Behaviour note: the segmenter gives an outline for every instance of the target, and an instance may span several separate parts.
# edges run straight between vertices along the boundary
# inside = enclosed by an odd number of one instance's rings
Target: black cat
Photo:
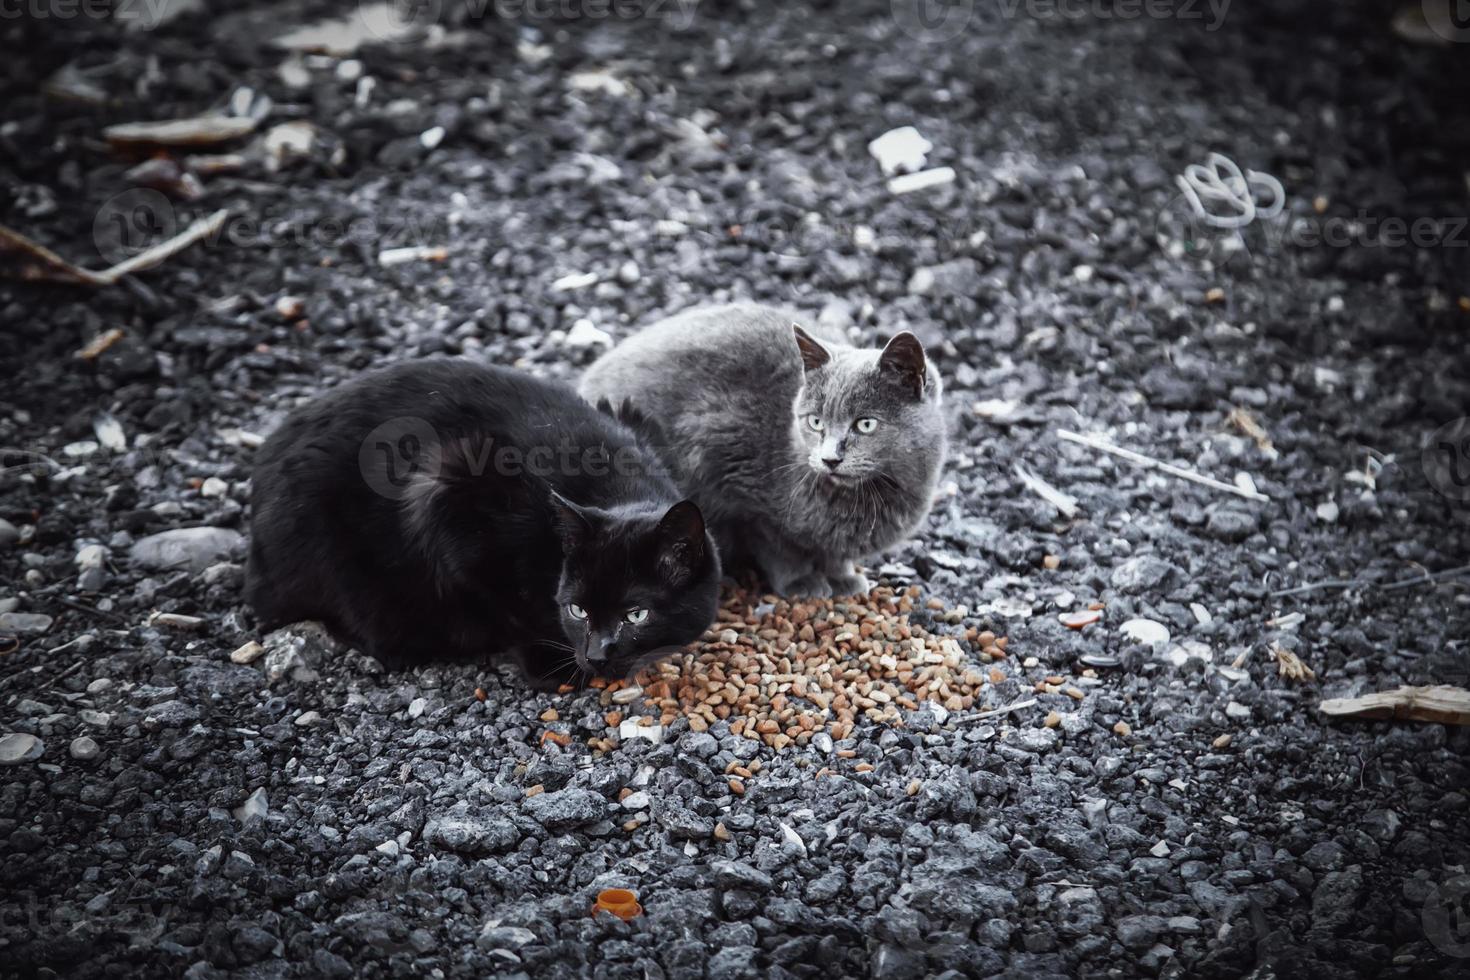
[[[699,637],[715,617],[720,572],[718,557],[698,506],[681,498],[667,472],[626,425],[591,408],[568,387],[511,370],[456,360],[431,360],[398,365],[354,380],[294,411],[257,453],[246,595],[264,630],[307,619],[321,621],[335,635],[390,666],[500,654],[515,657],[531,684],[548,688],[598,675],[617,678]]]

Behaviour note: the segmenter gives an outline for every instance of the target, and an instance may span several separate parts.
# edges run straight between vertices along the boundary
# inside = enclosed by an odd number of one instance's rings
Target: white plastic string
[[[1234,161],[1220,153],[1211,153],[1205,164],[1190,164],[1175,180],[1198,217],[1211,226],[1224,229],[1242,229],[1258,218],[1272,219],[1284,208],[1285,196],[1283,185],[1271,174],[1250,170],[1243,172]],[[1223,206],[1212,211],[1210,205]]]

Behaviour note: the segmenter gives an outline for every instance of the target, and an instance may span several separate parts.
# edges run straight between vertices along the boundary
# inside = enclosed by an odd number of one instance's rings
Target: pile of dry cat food
[[[650,668],[637,678],[638,684],[611,683],[602,691],[608,727],[619,729],[622,738],[637,737],[636,727],[666,726],[682,716],[696,732],[724,719],[734,734],[760,740],[777,751],[792,745],[805,746],[815,737],[845,739],[863,717],[878,724],[901,724],[900,709],[914,710],[927,701],[953,712],[973,707],[986,683],[1005,680],[998,664],[984,673],[968,664],[969,658],[956,637],[931,634],[908,620],[920,591],[879,587],[866,598],[790,601],[737,592],[725,599],[716,622],[692,651]],[[962,636],[986,663],[1005,660],[1006,638],[971,629]],[[958,622],[962,611],[943,612],[943,604],[930,600],[936,616]],[[617,741],[592,738],[592,749],[611,750]]]

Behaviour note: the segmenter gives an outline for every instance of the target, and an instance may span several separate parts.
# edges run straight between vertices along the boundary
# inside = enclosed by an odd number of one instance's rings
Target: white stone
[[[579,348],[598,346],[610,347],[614,341],[611,335],[597,327],[588,319],[583,318],[576,320],[566,337],[566,342],[568,346]]]
[[[1213,620],[1212,615],[1208,609],[1200,603],[1193,601],[1190,605],[1190,609],[1196,620],[1201,625],[1209,625]]]
[[[320,723],[323,719],[319,712],[312,710],[308,710],[299,715],[294,721],[294,725],[301,727],[309,727]]]
[[[1250,709],[1246,706],[1238,702],[1231,700],[1225,708],[1227,716],[1236,719],[1246,719],[1250,717],[1251,713]]]
[[[72,741],[69,748],[70,754],[74,759],[81,761],[89,761],[96,758],[100,753],[100,747],[95,740],[87,736],[80,736]]]
[[[407,709],[407,714],[410,719],[417,719],[423,715],[427,706],[427,699],[423,697],[417,697],[410,702]]]
[[[388,856],[396,858],[400,853],[400,847],[397,839],[390,839],[376,846],[375,850]]]
[[[0,765],[15,765],[35,761],[44,754],[44,742],[35,736],[27,733],[10,733],[0,736]]]
[[[105,546],[98,544],[89,544],[78,550],[75,559],[75,564],[81,569],[101,568],[108,554],[108,550]]]
[[[94,433],[101,446],[112,452],[124,452],[127,448],[127,437],[121,425],[116,418],[109,413],[104,412],[95,418],[93,424]]]
[[[1164,659],[1176,667],[1181,667],[1191,659],[1199,660],[1207,663],[1211,662],[1213,655],[1211,648],[1200,640],[1185,640],[1169,648],[1164,654]]]
[[[443,141],[447,134],[445,128],[441,126],[436,126],[427,130],[420,134],[419,140],[421,144],[425,149],[432,150],[438,147]]]
[[[200,488],[200,495],[207,498],[220,498],[225,496],[228,491],[228,484],[224,480],[217,477],[210,477],[204,480]]]
[[[625,810],[633,811],[646,810],[651,806],[651,799],[647,793],[642,791],[633,792],[623,800],[621,804]]]
[[[593,272],[573,273],[560,277],[551,284],[550,288],[553,292],[570,291],[584,288],[596,284],[599,280],[598,274]]]
[[[269,813],[269,804],[265,787],[257,788],[241,805],[233,811],[234,817],[242,823],[246,823],[252,818],[263,818]]]
[[[264,647],[258,642],[253,640],[244,644],[231,653],[230,658],[231,662],[240,665],[248,665],[256,661],[264,652]]]
[[[1156,621],[1145,618],[1135,618],[1125,622],[1118,628],[1122,634],[1138,643],[1153,646],[1161,646],[1169,642],[1171,634],[1167,627]]]
[[[1340,513],[1339,505],[1334,501],[1329,500],[1320,504],[1315,508],[1315,512],[1318,519],[1326,523],[1334,523],[1338,520]]]
[[[62,450],[65,455],[71,458],[83,458],[95,454],[100,447],[97,442],[89,440],[82,440],[67,444]]]

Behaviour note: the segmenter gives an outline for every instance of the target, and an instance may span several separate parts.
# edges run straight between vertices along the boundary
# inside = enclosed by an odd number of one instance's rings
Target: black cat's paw
[[[587,677],[573,660],[548,663],[541,652],[519,650],[513,652],[512,656],[525,683],[534,690],[545,693],[556,693],[567,687],[578,690],[586,685]]]

